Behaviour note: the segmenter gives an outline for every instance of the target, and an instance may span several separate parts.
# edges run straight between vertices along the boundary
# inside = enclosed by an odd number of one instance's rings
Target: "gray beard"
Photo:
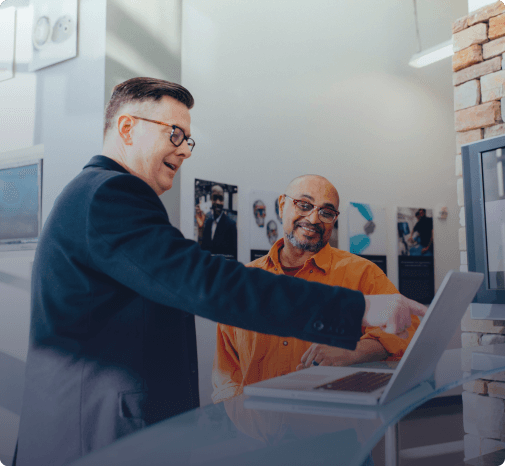
[[[325,246],[324,242],[321,240],[316,243],[303,243],[295,238],[292,231],[291,233],[286,233],[286,237],[293,247],[306,251],[317,253]]]

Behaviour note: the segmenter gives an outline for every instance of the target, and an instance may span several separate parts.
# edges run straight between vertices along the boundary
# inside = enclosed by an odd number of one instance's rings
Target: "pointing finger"
[[[424,316],[427,310],[427,307],[415,301],[411,300],[410,305],[410,312],[415,315],[422,317]]]

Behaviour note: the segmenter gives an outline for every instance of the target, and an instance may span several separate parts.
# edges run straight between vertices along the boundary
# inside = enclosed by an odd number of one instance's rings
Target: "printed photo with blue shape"
[[[351,202],[349,207],[348,214],[349,250],[352,254],[362,255],[387,255],[386,211],[385,208],[364,203]]]

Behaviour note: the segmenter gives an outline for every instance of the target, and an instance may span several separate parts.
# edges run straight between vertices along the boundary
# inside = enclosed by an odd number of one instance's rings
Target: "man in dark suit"
[[[228,217],[223,210],[224,202],[224,193],[223,188],[219,185],[214,185],[211,190],[211,215],[206,219],[203,226],[202,241],[201,246],[203,250],[209,251],[213,254],[223,255],[227,258],[237,259],[237,232],[236,223]]]
[[[432,256],[433,254],[433,219],[430,217],[426,217],[426,209],[420,208],[415,214],[417,221],[410,236],[410,241],[413,242],[413,235],[416,231],[419,234],[421,246],[422,246],[421,255]]]
[[[265,333],[288,336],[353,349],[361,335],[361,325],[381,325],[392,333],[402,333],[410,324],[411,311],[422,315],[427,308],[400,296],[364,296],[359,292],[271,274],[202,251],[196,242],[187,240],[171,224],[158,196],[171,188],[174,176],[194,148],[190,127],[191,94],[181,86],[152,78],[136,78],[117,85],[106,108],[103,155],[94,156],[80,174],[66,186],[56,201],[41,234],[33,265],[30,341],[17,450],[17,466],[60,466],[144,427],[199,406],[194,314],[219,322]]]

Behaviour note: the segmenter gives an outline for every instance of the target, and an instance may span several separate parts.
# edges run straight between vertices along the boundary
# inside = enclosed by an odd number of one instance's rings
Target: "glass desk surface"
[[[119,465],[123,466],[156,465],[213,465],[217,466],[276,465],[340,465],[359,466],[366,463],[371,451],[388,429],[413,410],[428,400],[468,381],[505,370],[505,344],[445,351],[431,379],[384,406],[363,406],[322,402],[287,400],[241,395],[226,402],[199,408],[151,426],[76,461],[71,466]],[[390,363],[362,364],[356,367],[391,367]]]

